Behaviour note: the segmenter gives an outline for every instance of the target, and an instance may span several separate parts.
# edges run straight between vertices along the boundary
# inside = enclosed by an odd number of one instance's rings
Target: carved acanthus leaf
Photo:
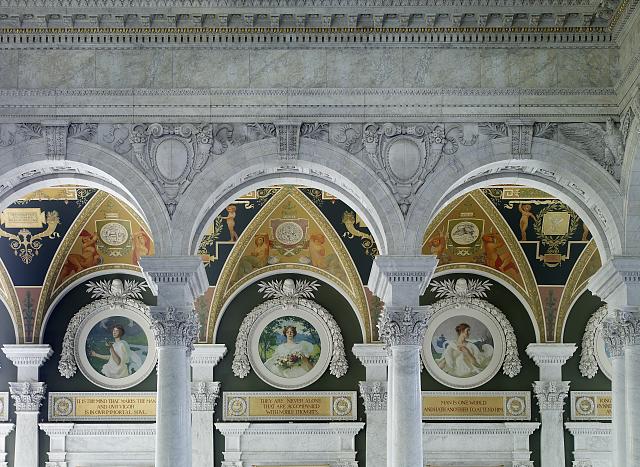
[[[598,365],[596,357],[596,338],[599,330],[602,326],[608,312],[607,305],[601,307],[589,318],[583,335],[581,347],[581,354],[579,368],[582,375],[587,378],[593,378],[596,374],[598,370]]]

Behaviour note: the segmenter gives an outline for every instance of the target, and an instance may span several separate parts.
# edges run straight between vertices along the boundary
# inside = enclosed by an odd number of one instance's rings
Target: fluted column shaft
[[[627,411],[626,406],[625,367],[623,324],[620,320],[618,312],[614,310],[610,310],[607,318],[603,323],[602,335],[608,352],[612,359],[613,372],[611,384],[612,388],[612,415],[613,459],[615,467],[626,467],[626,423]]]
[[[201,259],[197,257],[142,257],[140,262],[148,281],[157,295],[157,306],[151,307],[152,326],[158,351],[157,401],[155,467],[191,467],[190,355],[199,330],[198,318],[193,306],[194,300],[206,290],[207,282]]]
[[[387,467],[423,467],[422,416],[420,370],[420,351],[429,317],[429,307],[419,306],[419,299],[424,292],[435,270],[437,259],[433,256],[378,256],[374,263],[369,282],[369,288],[386,303],[378,324],[380,340],[384,342],[388,350],[387,419]]]

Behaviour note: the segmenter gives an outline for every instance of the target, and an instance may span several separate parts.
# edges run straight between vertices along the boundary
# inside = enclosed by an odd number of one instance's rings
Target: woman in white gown
[[[469,341],[471,327],[466,323],[461,323],[455,327],[457,338],[455,342],[449,342],[444,351],[441,358],[435,361],[439,367],[449,375],[462,378],[474,376],[478,374],[488,366],[493,354],[493,347],[488,344],[483,344],[481,349],[475,344]]]
[[[130,366],[133,356],[136,360],[137,355],[132,352],[129,345],[122,337],[125,333],[124,326],[117,324],[112,327],[112,335],[115,341],[105,343],[109,349],[109,354],[105,355],[99,354],[92,350],[91,356],[107,361],[101,371],[104,375],[110,378],[123,378],[130,375]]]
[[[284,326],[282,333],[286,338],[285,342],[277,346],[272,356],[264,362],[265,366],[275,375],[285,378],[294,378],[302,376],[310,371],[314,367],[309,358],[313,350],[313,344],[307,341],[295,342],[294,339],[297,334],[297,330],[295,326]]]

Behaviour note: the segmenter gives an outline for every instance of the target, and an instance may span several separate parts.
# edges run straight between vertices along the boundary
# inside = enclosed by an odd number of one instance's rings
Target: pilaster
[[[6,461],[7,452],[6,451],[6,438],[13,429],[15,424],[9,423],[0,423],[0,467],[8,467],[8,463]]]
[[[6,356],[17,368],[17,381],[38,381],[38,375],[39,367],[47,361],[53,353],[51,347],[46,344],[5,344],[1,349]]]
[[[50,441],[48,455],[48,460],[45,464],[45,467],[67,467],[66,437],[76,424],[70,423],[40,423],[39,425],[40,429],[46,433]]]
[[[525,351],[539,367],[540,379],[533,384],[533,389],[541,412],[541,467],[565,467],[564,430],[563,421],[564,403],[569,391],[569,381],[562,381],[562,367],[576,350],[576,344],[566,344],[549,343],[545,344],[530,344]]]

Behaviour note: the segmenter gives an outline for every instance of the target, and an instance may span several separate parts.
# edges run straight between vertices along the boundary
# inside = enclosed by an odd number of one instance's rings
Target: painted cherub
[[[230,241],[238,241],[238,235],[235,230],[235,223],[236,213],[237,207],[232,204],[226,207],[228,214],[227,216],[222,216],[221,218],[226,221],[227,226],[230,236]]]
[[[521,213],[521,217],[519,223],[521,234],[521,241],[527,241],[527,234],[526,232],[528,228],[530,218],[536,221],[536,215],[531,212],[531,204],[524,204],[520,203],[518,208],[520,213]]]

